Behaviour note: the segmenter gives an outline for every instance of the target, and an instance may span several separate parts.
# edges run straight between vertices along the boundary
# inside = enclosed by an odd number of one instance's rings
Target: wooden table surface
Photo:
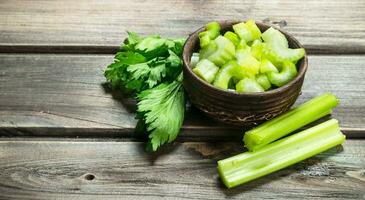
[[[243,0],[210,1],[198,0],[179,1],[161,0],[148,1],[84,0],[40,1],[0,0],[0,199],[183,199],[341,199],[365,199],[365,0],[359,0],[310,0],[306,1],[294,0],[283,1]],[[126,36],[125,30],[135,31],[141,34],[159,33],[171,37],[185,36],[197,28],[212,20],[243,19],[254,19],[278,26],[291,33],[305,46],[309,54],[309,68],[298,104],[325,92],[331,92],[337,95],[341,103],[334,111],[332,117],[340,120],[341,128],[348,138],[344,144],[286,169],[233,189],[226,189],[219,180],[216,169],[216,161],[243,151],[241,141],[243,130],[213,122],[191,106],[188,110],[182,130],[176,142],[155,154],[144,153],[144,143],[132,133],[136,124],[131,103],[106,87],[102,71],[113,59],[113,54]]]

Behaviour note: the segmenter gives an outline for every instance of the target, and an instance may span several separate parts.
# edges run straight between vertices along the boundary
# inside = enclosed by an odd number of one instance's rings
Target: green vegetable
[[[264,73],[262,74],[272,72],[277,73],[279,72],[277,68],[268,60],[267,59],[263,59],[260,64],[260,73]]]
[[[271,87],[271,83],[270,82],[265,74],[260,74],[256,76],[256,80],[259,85],[260,83],[260,85],[265,91],[269,89]]]
[[[236,91],[239,93],[246,93],[259,92],[263,92],[264,90],[264,88],[257,82],[253,79],[249,78],[245,78],[241,80],[236,84]]]
[[[217,74],[213,83],[214,86],[221,89],[228,89],[229,84],[232,78],[235,78],[239,80],[244,78],[246,75],[245,71],[234,61],[231,61],[225,65],[221,68]]]
[[[246,132],[243,140],[246,146],[250,151],[254,151],[261,148],[270,143],[318,119],[326,115],[331,113],[332,108],[338,105],[338,99],[334,95],[330,94],[323,94],[279,116],[271,120],[260,125],[253,129]]]
[[[234,58],[235,52],[235,47],[233,43],[229,40],[226,38],[222,36],[218,36],[213,42],[215,43],[217,48],[216,49],[216,50],[206,58],[210,60],[218,66],[223,66],[225,63]]]
[[[254,56],[257,60],[261,60],[262,58],[263,50],[265,46],[265,45],[261,40],[257,39],[258,40],[254,40],[251,46],[251,52],[252,56]]]
[[[245,23],[240,23],[233,25],[233,29],[234,31],[239,37],[247,42],[249,42],[260,38],[261,36],[261,32],[253,20],[249,20]]]
[[[108,66],[104,73],[105,77],[114,89],[120,89],[127,95],[137,98],[138,102],[137,117],[140,121],[138,124],[145,124],[150,139],[149,144],[150,149],[154,151],[161,145],[167,142],[170,142],[175,139],[181,126],[184,114],[185,105],[183,91],[181,82],[182,64],[181,56],[185,39],[164,39],[157,35],[142,37],[132,32],[128,32],[128,38],[121,47],[120,51],[115,55],[114,62]]]
[[[221,28],[219,23],[215,22],[211,22],[206,25],[206,31],[199,33],[200,44],[201,48],[204,48],[206,46],[220,34],[220,32]]]
[[[214,63],[206,59],[203,59],[199,61],[196,66],[193,70],[195,74],[196,74],[204,80],[209,83],[211,83],[214,79],[219,69]]]
[[[241,66],[242,66],[245,71],[252,77],[259,73],[260,63],[259,61],[254,58],[250,52],[251,52],[249,47],[247,47],[243,49],[239,49],[236,51],[236,55],[237,63]]]
[[[306,51],[302,48],[295,49],[283,48],[278,46],[270,45],[266,45],[267,48],[265,52],[264,50],[265,57],[276,63],[288,61],[295,63],[296,62],[304,56],[305,52]]]
[[[279,87],[284,85],[293,79],[297,74],[297,70],[295,64],[287,61],[283,63],[282,70],[281,69],[280,73],[274,72],[268,72],[267,75],[268,78],[271,83]]]
[[[284,34],[277,30],[272,27],[271,27],[265,31],[262,35],[262,39],[266,42],[270,44],[274,44],[274,43],[278,46],[285,48],[288,48],[288,42]]]
[[[226,90],[226,89],[235,90],[241,92],[258,92],[264,90],[268,90],[273,87],[280,87],[292,80],[297,75],[296,62],[303,57],[305,53],[304,49],[290,49],[286,37],[279,31],[271,27],[262,34],[260,30],[252,19],[246,22],[233,25],[234,32],[230,31],[225,32],[224,36],[219,35],[220,27],[218,23],[214,22],[207,24],[206,30],[199,35],[200,42],[202,47],[199,52],[199,60],[207,59],[214,63],[215,67],[223,68],[216,73],[216,68],[209,66],[204,68],[201,66],[193,71],[204,80],[212,84],[218,88]],[[191,59],[191,67],[195,68],[198,58],[193,56]],[[244,77],[249,79],[238,84]],[[235,68],[232,63],[238,64]],[[212,74],[216,74],[215,79]],[[238,85],[241,89],[236,89]]]
[[[227,31],[224,35],[224,37],[228,39],[236,46],[238,46],[240,44],[240,40],[238,36],[234,33],[230,31]]]
[[[266,31],[262,34],[262,36],[263,40],[267,43],[265,51],[265,56],[273,62],[283,62],[288,61],[295,62],[304,56],[305,52],[304,48],[292,49],[288,48],[288,42],[285,36],[279,31],[271,27]]]
[[[346,137],[341,132],[339,128],[338,121],[334,119],[332,119],[316,126],[283,139],[279,140],[260,149],[254,152],[247,152],[222,160],[218,161],[218,169],[219,175],[225,185],[229,188],[239,185],[279,170],[304,160],[329,149],[343,143]]]
[[[138,108],[137,112],[144,121],[147,126],[147,131],[151,132],[149,136],[150,140],[148,144],[148,149],[154,151],[155,151],[162,145],[168,142],[171,142],[175,140],[180,130],[181,126],[183,122],[185,109],[185,101],[184,92],[180,79],[171,83],[163,83],[154,88],[147,90],[142,91],[137,97],[139,101],[138,104]]]
[[[191,67],[194,68],[199,61],[199,53],[193,53],[191,58],[190,63]]]
[[[209,56],[210,55],[214,53],[218,48],[217,44],[213,41],[211,42],[206,46],[204,48],[200,49],[199,54],[199,59],[207,59]]]
[[[241,39],[239,43],[236,48],[237,50],[242,49],[250,48],[246,42],[245,40]]]

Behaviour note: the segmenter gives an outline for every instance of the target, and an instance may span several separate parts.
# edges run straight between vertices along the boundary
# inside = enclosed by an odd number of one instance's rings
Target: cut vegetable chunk
[[[199,53],[193,53],[191,58],[190,63],[191,67],[194,68],[199,61]]]
[[[271,83],[270,82],[265,74],[260,74],[256,76],[256,80],[259,85],[260,83],[260,85],[265,91],[269,89],[271,87]]]
[[[338,105],[338,99],[334,95],[330,94],[323,94],[283,114],[271,120],[260,125],[253,129],[246,132],[243,140],[245,144],[245,147],[252,151],[259,149],[272,142],[302,127],[326,115],[331,113],[331,109]]]
[[[236,91],[240,93],[246,93],[259,92],[263,92],[264,90],[259,83],[257,83],[254,79],[248,78],[244,78],[236,84]]]
[[[255,40],[260,39],[261,35],[261,31],[260,30],[256,24],[254,20],[248,20],[245,24],[251,35],[251,40],[249,41],[251,41]]]
[[[273,62],[281,62],[288,61],[295,62],[303,57],[305,53],[305,51],[303,48],[293,49],[288,48],[288,42],[284,34],[283,34],[279,31],[271,27],[262,34],[263,41],[264,40],[267,44],[267,49],[266,56]]]
[[[207,56],[207,60],[208,59],[218,66],[223,66],[225,63],[234,58],[235,52],[235,47],[233,43],[228,39],[222,36],[219,36],[213,41],[216,45],[216,49],[214,52]]]
[[[214,80],[215,76],[219,69],[215,64],[210,61],[206,59],[202,59],[204,60],[199,61],[196,66],[193,70],[195,74],[196,74],[204,80],[209,83],[210,83]]]
[[[236,46],[238,46],[240,44],[240,40],[238,36],[234,33],[230,31],[227,31],[224,35],[224,37],[228,39]]]
[[[257,40],[253,41],[253,42],[251,46],[251,53],[257,60],[261,60],[262,58],[264,48],[265,44],[260,40]]]
[[[268,78],[271,83],[279,87],[284,85],[293,79],[297,74],[297,70],[295,64],[294,64],[290,62],[286,62],[284,63],[283,64],[282,69],[280,73],[275,72],[271,72],[267,73]]]
[[[254,41],[252,40],[259,39],[261,36],[261,32],[253,20],[249,20],[245,23],[240,23],[233,25],[233,29],[236,34],[242,39],[243,39],[247,42]]]
[[[263,40],[268,43],[273,44],[275,44],[281,47],[288,48],[288,42],[284,34],[277,30],[272,27],[271,27],[265,31],[262,35]]]
[[[217,49],[218,48],[216,43],[213,41],[211,41],[208,45],[200,50],[199,55],[199,59],[202,60],[200,59],[205,59],[210,55],[214,53]]]
[[[267,50],[265,56],[266,54],[267,58],[274,62],[282,62],[289,61],[295,63],[305,55],[305,50],[302,48],[295,49],[283,48],[278,46],[272,45],[265,45],[267,46]]]
[[[234,61],[231,61],[225,65],[221,68],[217,74],[215,79],[213,83],[214,86],[221,89],[228,89],[229,84],[232,78],[234,78],[238,80],[242,79],[247,76],[246,75],[245,71]]]
[[[266,146],[259,150],[254,152],[247,152],[222,160],[218,161],[218,169],[219,175],[225,185],[229,188],[239,185],[279,170],[304,160],[329,149],[343,143],[346,137],[341,132],[339,128],[338,121],[334,119],[332,119],[323,123],[311,128],[275,142]]]
[[[254,76],[259,73],[260,63],[256,58],[254,58],[250,52],[250,48],[248,47],[244,48],[246,49],[239,49],[237,50],[236,55],[237,63],[244,68],[244,69],[252,78],[256,77]]]
[[[209,44],[211,40],[213,40],[218,36],[219,36],[221,28],[219,23],[215,22],[211,22],[206,25],[206,31],[199,33],[200,44],[201,48],[203,48]]]
[[[263,59],[260,64],[260,73],[266,73],[273,72],[277,73],[279,72],[277,68],[268,60],[267,59]]]

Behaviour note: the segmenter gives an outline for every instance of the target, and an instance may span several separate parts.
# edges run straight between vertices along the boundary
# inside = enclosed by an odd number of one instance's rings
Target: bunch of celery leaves
[[[164,39],[157,35],[142,37],[132,32],[128,32],[128,37],[122,45],[119,52],[115,55],[114,62],[108,66],[104,73],[105,76],[113,88],[121,90],[125,95],[137,99],[137,117],[139,126],[149,134],[149,141],[146,148],[149,151],[155,151],[163,144],[174,141],[178,134],[184,119],[185,105],[185,96],[181,81],[182,81],[182,59],[181,61],[182,50],[185,39]]]

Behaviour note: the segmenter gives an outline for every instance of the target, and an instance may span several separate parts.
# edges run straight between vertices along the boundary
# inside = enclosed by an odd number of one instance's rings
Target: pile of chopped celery
[[[341,133],[337,119],[332,119],[300,132],[287,137],[285,136],[301,127],[306,125],[326,115],[331,113],[333,107],[337,106],[338,100],[333,94],[323,94],[278,117],[259,126],[245,133],[244,138],[244,142],[249,151],[223,160],[218,161],[218,172],[224,184],[229,188],[242,184],[284,168],[320,153],[344,142],[345,136]]]
[[[253,92],[261,92],[282,86],[292,80],[297,74],[296,62],[304,56],[305,52],[303,48],[293,49],[289,48],[288,42],[285,36],[279,31],[271,27],[263,33],[262,33],[253,20],[232,25],[234,32],[229,31],[224,33],[224,35],[220,35],[221,29],[220,24],[216,22],[211,22],[206,25],[206,30],[199,34],[200,44],[201,50],[197,53],[193,53],[191,60],[191,65],[195,74],[205,81],[223,90],[232,89],[240,93]]]

